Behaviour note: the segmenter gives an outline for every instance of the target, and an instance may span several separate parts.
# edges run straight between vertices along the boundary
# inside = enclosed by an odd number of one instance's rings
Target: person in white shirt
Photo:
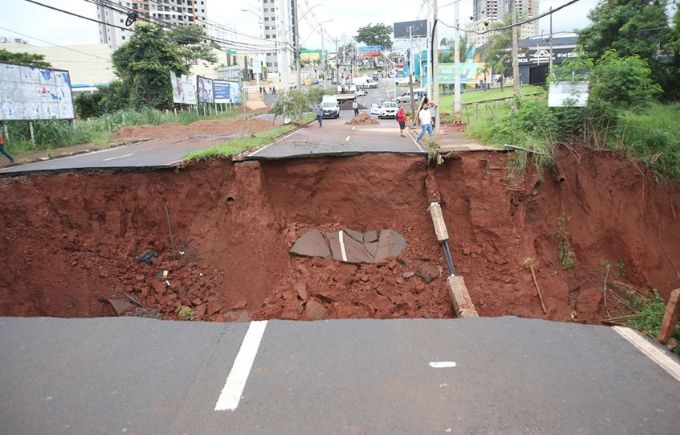
[[[352,107],[354,111],[354,115],[357,116],[359,113],[359,106],[357,102],[353,100]]]
[[[422,137],[424,136],[426,132],[428,133],[430,138],[432,138],[432,122],[431,117],[430,106],[431,105],[427,104],[423,106],[418,115],[421,126],[421,131],[416,140],[417,140],[418,144],[422,144],[421,141]]]

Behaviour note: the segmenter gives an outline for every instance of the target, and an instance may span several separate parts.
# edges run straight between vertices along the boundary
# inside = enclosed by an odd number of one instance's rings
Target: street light
[[[241,9],[241,12],[248,12],[254,14],[258,19],[258,23],[261,27],[261,31],[260,33],[261,37],[265,37],[264,33],[263,26],[264,21],[262,15],[261,15],[254,11],[249,9]],[[260,90],[260,80],[262,73],[262,66],[261,53],[257,53],[257,62],[260,64],[258,70],[261,71],[255,74],[256,78],[256,85],[258,89],[258,93]]]

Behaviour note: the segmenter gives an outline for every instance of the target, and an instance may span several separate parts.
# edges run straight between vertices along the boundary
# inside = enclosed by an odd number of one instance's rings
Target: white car
[[[393,101],[384,101],[380,107],[380,112],[378,116],[380,118],[396,118],[397,103]]]
[[[380,105],[376,103],[372,103],[370,109],[370,114],[372,115],[376,115],[380,116]]]
[[[357,89],[355,93],[356,93],[357,96],[365,96],[367,95],[367,91],[364,89]]]

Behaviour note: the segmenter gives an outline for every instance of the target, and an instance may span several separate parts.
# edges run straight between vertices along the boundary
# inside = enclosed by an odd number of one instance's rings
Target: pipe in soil
[[[437,183],[445,224],[451,231],[449,250],[458,275],[462,275],[480,316],[513,315],[595,323],[618,313],[613,305],[604,313],[601,288],[602,261],[619,265],[620,279],[634,285],[655,287],[665,296],[680,285],[680,226],[671,206],[680,199],[680,189],[676,183],[657,184],[623,157],[582,149],[580,164],[567,152],[557,153],[563,181],[543,177],[541,189],[534,190],[539,177],[531,172],[512,179],[506,168],[510,156],[504,153],[463,153],[428,176],[422,157],[374,154],[349,157],[237,163],[211,160],[182,170],[58,172],[0,178],[0,257],[6,262],[0,270],[0,315],[81,317],[114,315],[110,306],[98,300],[131,296],[144,305],[133,314],[218,321],[274,319],[453,317],[446,281],[448,265],[439,252],[428,214],[426,176]],[[393,228],[404,236],[409,244],[399,257],[377,264],[346,264],[326,258],[291,257],[288,250],[299,236],[312,227],[325,232],[351,229],[363,231]],[[535,270],[549,313],[542,313],[531,278],[521,264],[526,256],[535,259]],[[565,238],[573,251],[573,267],[565,269],[557,253]],[[165,229],[165,205],[173,219],[173,241],[180,253],[175,261]],[[149,248],[161,254],[151,265],[135,259]],[[169,271],[167,279],[157,278],[163,270]],[[585,283],[570,293],[576,283]]]

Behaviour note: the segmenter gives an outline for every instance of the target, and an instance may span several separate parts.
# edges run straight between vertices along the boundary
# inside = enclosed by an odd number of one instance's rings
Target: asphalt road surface
[[[10,167],[0,170],[0,173],[12,173],[32,171],[48,171],[87,168],[149,167],[171,166],[179,162],[189,152],[208,148],[218,143],[227,141],[238,137],[238,135],[222,135],[220,136],[204,136],[188,138],[167,138],[150,140],[68,157],[58,158],[45,161]]]
[[[388,434],[502,433],[563,434],[676,434],[680,423],[680,382],[611,328],[505,317],[458,320],[349,320],[310,322],[277,321],[228,324],[162,321],[134,318],[76,319],[32,318],[0,318],[0,420],[3,434],[213,434],[236,433],[318,434],[333,433]]]

